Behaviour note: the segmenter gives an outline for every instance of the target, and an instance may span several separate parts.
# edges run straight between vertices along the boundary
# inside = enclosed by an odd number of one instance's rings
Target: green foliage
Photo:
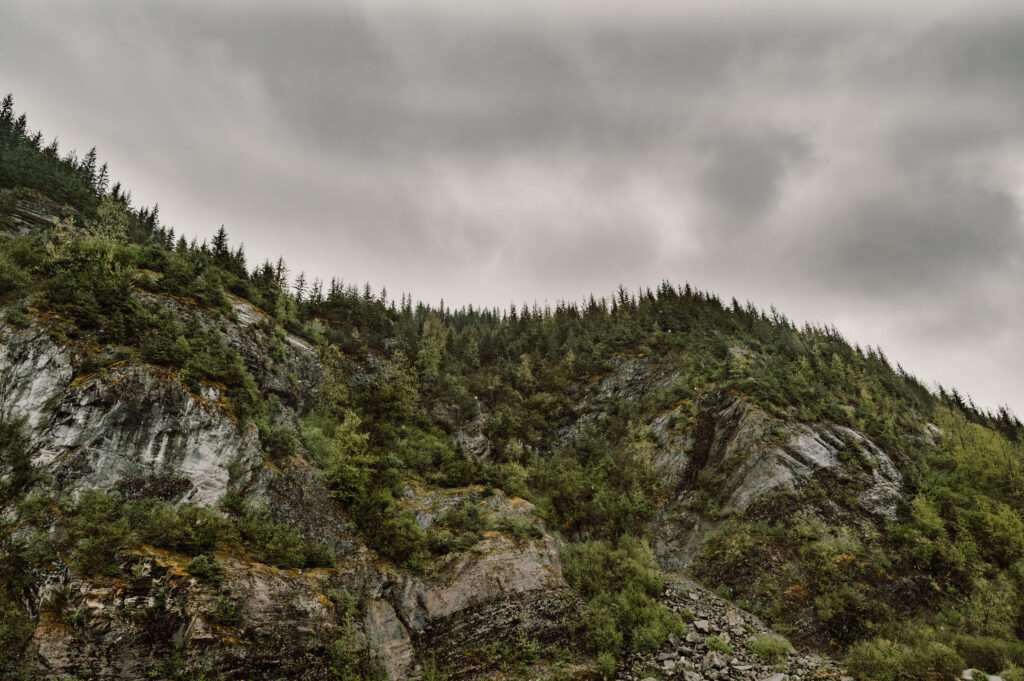
[[[396,498],[401,494],[399,461],[372,444],[372,433],[362,432],[363,421],[347,404],[347,392],[343,389],[337,357],[327,357],[328,372],[309,413],[301,422],[303,436],[325,480],[338,500],[347,505],[353,517],[364,531],[371,545],[381,554],[416,570],[424,569],[430,557],[430,539],[410,514],[399,514]],[[391,366],[387,383],[397,383],[404,387],[393,388],[391,394],[394,398],[416,388],[407,382],[402,358],[398,358]],[[397,406],[402,411],[408,407]]]
[[[235,526],[242,539],[250,548],[256,561],[284,568],[333,567],[335,559],[333,551],[328,547],[322,544],[305,540],[299,532],[293,528],[274,521],[268,509],[262,506],[249,506],[244,515],[236,519]]]
[[[846,644],[858,639],[893,621],[893,606],[887,602],[889,597],[887,570],[891,568],[891,557],[882,549],[883,536],[866,528],[840,523],[828,523],[805,510],[783,516],[772,522],[732,518],[715,534],[708,538],[694,566],[695,574],[710,583],[725,584],[737,598],[743,600],[758,614],[781,623],[797,622],[811,613],[820,621],[831,639]]]
[[[74,544],[74,560],[85,574],[96,574],[117,575],[116,557],[119,550],[131,544],[129,520],[124,516],[120,498],[94,490],[88,490],[83,493],[74,507],[67,509],[71,513],[70,527],[73,534],[77,539]]]
[[[267,454],[274,460],[280,460],[296,453],[298,445],[298,438],[293,427],[289,424],[280,422],[268,423],[264,422],[258,423],[258,430],[262,447]]]
[[[211,509],[189,504],[183,504],[176,507],[166,502],[154,500],[126,502],[122,511],[139,542],[158,546],[193,555],[209,552],[219,543],[236,539],[230,523],[222,514]]]
[[[609,678],[614,674],[617,666],[617,660],[616,655],[609,651],[604,651],[599,653],[598,652],[597,663],[598,670],[604,678]]]
[[[210,605],[208,612],[210,619],[218,625],[230,627],[235,626],[238,622],[238,616],[234,602],[229,598],[225,596],[218,596]]]
[[[372,659],[367,649],[359,647],[355,621],[361,614],[362,608],[360,602],[345,590],[329,591],[327,595],[336,607],[337,638],[328,645],[328,653],[335,678],[341,681],[383,681],[386,677],[385,669],[376,660]]]
[[[25,422],[22,418],[13,420],[0,420],[0,508],[23,497],[27,490],[38,478],[38,473],[32,465],[32,451],[30,442],[25,430]]]
[[[778,664],[783,661],[784,656],[794,651],[792,645],[785,639],[779,636],[768,634],[762,634],[750,638],[746,645],[748,650],[762,659],[765,663],[773,665]]]
[[[77,503],[66,506],[75,561],[86,574],[117,575],[117,556],[120,549],[140,544],[147,544],[185,553],[197,557],[189,565],[195,576],[216,580],[220,567],[210,553],[220,543],[244,542],[258,561],[285,568],[329,567],[334,565],[335,556],[328,546],[305,540],[297,530],[273,521],[267,508],[242,506],[242,516],[231,519],[212,509],[188,504],[176,506],[158,500],[126,501],[117,496],[93,490],[83,492]]]
[[[502,514],[493,516],[487,518],[487,529],[511,534],[516,537],[526,537],[538,539],[542,537],[543,533],[530,522],[525,516],[518,514]]]
[[[650,490],[654,484],[654,472],[651,465],[652,444],[648,433],[635,424],[627,424],[617,441],[612,441],[603,433],[592,430],[587,431],[571,445],[558,450],[546,461],[538,461],[528,482],[540,508],[547,519],[574,532],[596,537],[616,537],[624,534],[641,535],[652,516],[653,508]]]
[[[423,681],[448,681],[449,675],[443,668],[438,665],[435,657],[432,655],[422,660],[423,671],[422,676]]]
[[[48,196],[61,203],[71,204],[82,211],[94,207],[97,201],[97,191],[106,188],[105,166],[97,169],[95,150],[90,151],[81,161],[72,153],[62,158],[58,154],[56,142],[44,148],[41,133],[33,133],[29,130],[25,115],[16,116],[13,107],[13,98],[8,94],[0,108],[0,187],[30,187],[43,192]]]
[[[447,340],[448,330],[438,315],[430,312],[424,322],[420,343],[420,348],[417,354],[417,362],[422,372],[422,379],[426,382],[436,381],[439,377],[439,370],[440,364]]]
[[[481,661],[489,668],[521,678],[525,676],[529,667],[543,660],[558,662],[565,662],[572,658],[571,652],[564,649],[542,646],[537,640],[527,637],[521,630],[515,638],[507,640],[496,640],[472,650],[470,654]]]
[[[965,662],[955,651],[945,644],[930,640],[911,645],[893,642],[884,638],[854,643],[845,659],[847,671],[860,681],[943,681],[957,677],[965,667]]]
[[[993,673],[1002,668],[1024,666],[1024,644],[1007,636],[991,636],[963,631],[959,613],[949,611],[943,614],[938,625],[931,624],[920,618],[895,626],[892,631],[893,637],[880,637],[855,643],[850,649],[845,661],[852,674],[864,679],[932,679],[949,678],[963,668],[970,667]]]
[[[337,498],[344,503],[353,503],[362,497],[370,488],[373,470],[379,460],[369,452],[367,444],[368,435],[359,432],[361,420],[353,411],[346,409],[341,416],[341,421],[336,424],[319,424],[310,418],[302,422],[303,434],[307,444],[321,470],[325,480],[331,487]]]
[[[417,421],[421,413],[416,373],[404,352],[396,350],[390,359],[381,362],[374,376],[371,389],[363,406],[381,426],[402,424]],[[382,429],[379,436],[385,440],[395,438],[395,433]]]
[[[439,516],[436,521],[433,534],[429,539],[431,543],[431,549],[433,553],[444,554],[454,550],[461,551],[467,550],[476,544],[483,536],[484,522],[479,496],[474,493],[463,498],[455,505],[448,509]]]
[[[685,633],[685,623],[680,615],[671,612],[654,599],[660,596],[663,585],[661,576],[647,542],[628,537],[623,537],[615,544],[600,540],[566,546],[563,551],[563,567],[568,583],[588,601],[589,609],[582,622],[586,641],[596,653],[617,657],[628,647],[639,650],[655,650],[673,633]]]
[[[0,300],[16,298],[27,291],[32,282],[30,272],[19,264],[6,252],[0,250]],[[23,313],[13,311],[9,311],[6,317],[7,321],[19,328],[27,327],[27,319]]]
[[[17,605],[9,602],[0,602],[0,669],[12,661],[20,659],[34,629],[33,624],[27,612]]]
[[[733,649],[717,635],[711,635],[705,639],[705,644],[708,649],[720,652],[727,655],[733,655]]]
[[[208,553],[204,553],[199,555],[192,559],[187,567],[188,573],[200,579],[218,583],[223,577],[224,571],[216,557]]]
[[[951,637],[940,637],[963,658],[966,666],[994,672],[998,668],[1009,665],[1024,666],[1024,645],[1019,641],[989,636],[981,636],[966,634],[956,634]]]

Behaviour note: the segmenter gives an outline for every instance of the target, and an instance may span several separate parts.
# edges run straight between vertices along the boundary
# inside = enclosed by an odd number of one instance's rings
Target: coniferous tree
[[[101,196],[106,194],[106,192],[109,180],[109,175],[107,163],[104,162],[97,173],[94,185],[95,191]],[[54,140],[54,151],[56,151],[56,140]]]
[[[288,270],[283,257],[279,257],[275,269],[275,275],[279,289],[283,290],[287,281]]]
[[[12,93],[8,93],[3,99],[0,105],[0,132],[7,132],[11,127],[13,119],[13,97]]]
[[[97,156],[96,148],[92,147],[83,158],[80,163],[79,169],[84,182],[86,182],[91,189],[95,190],[97,178],[97,170],[96,166]]]
[[[226,258],[229,254],[228,249],[228,239],[226,231],[223,224],[222,224],[215,235],[211,245],[211,251],[215,258],[222,259]]]

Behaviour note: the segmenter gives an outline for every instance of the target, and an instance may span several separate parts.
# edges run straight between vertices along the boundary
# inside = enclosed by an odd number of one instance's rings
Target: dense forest
[[[566,577],[591,606],[579,623],[581,647],[609,671],[626,650],[657,647],[686,618],[656,604],[662,581],[646,537],[664,491],[650,454],[655,442],[647,425],[669,405],[687,405],[711,390],[737,393],[779,422],[830,422],[861,431],[893,458],[907,482],[906,499],[894,520],[870,522],[861,517],[825,518],[815,510],[823,495],[842,494],[819,479],[793,492],[766,495],[743,514],[719,508],[696,494],[688,511],[724,521],[691,568],[698,579],[798,640],[808,612],[826,634],[812,639],[862,679],[945,678],[969,665],[1024,679],[1024,426],[1006,407],[988,413],[955,389],[931,390],[878,349],[851,344],[832,326],[797,325],[775,310],[766,311],[683,284],[568,302],[496,309],[434,307],[338,279],[325,282],[291,272],[284,260],[253,264],[222,228],[204,242],[188,241],[160,222],[157,208],[138,208],[91,151],[78,159],[32,131],[7,96],[0,111],[0,301],[5,324],[19,329],[41,320],[51,335],[91,349],[75,371],[95,375],[126,359],[166,367],[196,389],[207,383],[225,386],[240,428],[255,426],[269,461],[302,454],[315,465],[375,551],[402,570],[423,571],[433,556],[470,548],[489,525],[472,504],[451,510],[439,529],[423,530],[397,504],[407,480],[434,487],[478,485],[528,499],[562,539]],[[26,567],[61,551],[87,572],[103,573],[113,549],[138,543],[162,545],[194,555],[196,575],[217,575],[211,548],[227,542],[246,545],[268,563],[298,568],[331,564],[330,551],[239,498],[225,498],[220,508],[142,504],[104,492],[46,499],[33,490],[39,476],[19,422],[0,422],[0,503],[12,509],[0,551],[0,662],[20,656],[32,627],[20,596]],[[290,332],[315,345],[326,371],[311,406],[299,414],[259,390],[250,371],[213,325],[187,324],[139,300],[138,291],[179,296],[228,319],[236,296],[267,312],[266,324],[282,345]],[[602,404],[603,418],[566,442],[561,431],[580,416],[573,391],[636,356],[674,367],[674,380],[633,400]],[[451,426],[482,416],[490,451],[479,457],[452,445]],[[57,204],[61,215],[52,230],[19,230],[18,211],[35,200]],[[23,531],[55,512],[64,520],[62,534]],[[694,425],[685,416],[671,426],[681,432]]]

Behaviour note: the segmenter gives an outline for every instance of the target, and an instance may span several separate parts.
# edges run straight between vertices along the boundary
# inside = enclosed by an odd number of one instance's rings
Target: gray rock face
[[[228,488],[230,464],[238,460],[250,466],[261,459],[255,431],[241,428],[220,406],[224,396],[218,388],[206,387],[200,396],[193,396],[173,374],[150,366],[129,364],[111,371],[109,380],[97,378],[71,388],[52,415],[50,427],[39,437],[39,455],[35,464],[45,467],[64,485],[76,488],[112,489],[120,485],[132,487],[171,477],[181,481],[180,490],[171,500],[214,505]]]
[[[406,575],[396,577],[384,592],[420,649],[433,651],[439,664],[449,667],[454,675],[470,671],[473,659],[463,652],[496,640],[525,636],[549,645],[565,645],[571,637],[565,625],[566,617],[584,605],[565,584],[557,549],[551,537],[540,539],[521,539],[491,533],[469,552],[445,557],[435,569],[435,576],[428,579]]]
[[[242,668],[253,679],[299,678],[332,679],[330,645],[378,660],[392,681],[418,677],[423,651],[443,651],[439,663],[468,674],[465,650],[523,634],[546,644],[564,645],[569,639],[568,616],[583,605],[566,587],[554,539],[517,538],[492,531],[471,551],[439,558],[427,576],[396,574],[375,557],[315,471],[299,455],[277,465],[264,461],[255,429],[238,425],[227,409],[223,389],[207,384],[192,392],[173,371],[135,361],[117,362],[94,375],[76,376],[77,348],[56,343],[37,322],[21,332],[0,325],[0,417],[26,417],[37,465],[48,472],[53,485],[70,490],[118,490],[127,495],[215,505],[229,488],[270,508],[276,520],[299,528],[307,538],[329,544],[340,558],[335,569],[280,570],[257,563],[236,550],[218,554],[226,573],[219,586],[201,582],[187,574],[188,557],[159,550],[123,557],[121,578],[83,578],[60,562],[39,569],[30,604],[37,621],[33,644],[40,679],[87,672],[97,679],[137,679],[160,673],[172,655],[179,655],[182,675],[197,675],[212,669],[234,679]],[[234,300],[236,321],[218,320],[225,338],[257,373],[262,390],[278,394],[286,408],[299,410],[320,379],[321,369],[314,350],[305,341],[285,335],[273,358],[267,354],[273,328],[251,304]],[[423,524],[428,527],[442,511],[477,489],[442,491],[412,487],[402,503],[421,510]],[[494,492],[479,499],[485,514],[523,516],[536,530],[544,527],[529,503]],[[346,625],[342,644],[337,607],[326,594],[343,589],[364,603],[359,619]],[[182,317],[207,314],[182,300],[142,293],[148,304],[168,306]],[[72,625],[61,617],[76,612]]]
[[[76,347],[55,343],[42,324],[36,323],[21,332],[0,324],[0,418],[25,417],[37,452],[35,464],[48,470],[56,483],[71,489],[119,489],[130,496],[154,496],[168,500],[213,505],[224,495],[230,480],[229,467],[245,471],[254,470],[262,459],[255,430],[239,426],[227,409],[226,393],[218,386],[202,385],[197,394],[190,391],[172,371],[134,361],[119,362],[96,375],[75,377]],[[298,410],[322,378],[322,370],[315,349],[302,339],[284,333],[282,343],[273,343],[275,332],[269,324],[259,325],[267,316],[242,298],[232,298],[236,321],[219,320],[197,305],[168,296],[138,291],[141,303],[167,308],[183,322],[195,318],[205,325],[221,326],[225,341],[242,355],[263,391],[278,395],[283,403]]]
[[[333,679],[325,649],[336,639],[337,608],[324,595],[338,579],[327,571],[290,572],[248,562],[242,556],[219,554],[226,574],[219,585],[200,582],[186,574],[181,556],[160,551],[156,554],[126,555],[123,563],[124,579],[83,579],[67,571],[60,586],[63,612],[74,616],[63,620],[59,612],[41,603],[39,619],[32,641],[36,655],[35,678],[58,678],[71,672],[97,680],[166,678],[167,661],[177,652],[180,676],[190,678],[210,669],[246,669],[248,679],[292,678]],[[365,648],[366,640],[356,641]]]
[[[760,494],[775,489],[795,489],[799,481],[825,469],[834,469],[845,475],[863,478],[866,489],[859,497],[868,512],[887,517],[894,516],[900,497],[902,477],[889,457],[863,435],[851,429],[831,424],[789,424],[787,439],[782,445],[760,453],[753,462],[741,467],[728,482],[732,489],[724,507],[744,509]],[[852,448],[869,468],[869,472],[854,470],[842,460],[840,452],[845,448]]]
[[[2,189],[0,193],[0,205],[4,204],[12,194],[16,196],[13,212],[7,215],[0,214],[4,221],[0,223],[0,228],[9,228],[13,233],[21,235],[53,226],[58,218],[65,214],[65,209],[54,202],[23,190],[11,189]]]
[[[482,430],[486,421],[482,418],[478,418],[469,424],[456,430],[452,435],[453,446],[457,450],[484,461],[490,460],[491,454],[491,443]]]
[[[567,587],[562,574],[559,555],[552,539],[548,536],[541,540],[519,539],[499,535],[484,539],[474,552],[453,555],[439,571],[438,579],[429,584],[417,597],[416,608],[419,612],[409,612],[409,603],[403,603],[403,610],[409,614],[407,621],[434,621],[492,602],[501,601],[511,594],[546,591],[559,596]]]
[[[612,401],[636,402],[649,392],[668,385],[679,376],[678,372],[670,367],[660,365],[649,357],[640,356],[628,358],[615,357],[613,369],[603,376],[595,377],[591,383],[574,386],[572,397],[578,402],[577,410],[581,415],[579,419],[559,429],[556,433],[552,449],[562,446],[574,440],[589,426],[597,425],[605,417],[604,408]]]
[[[213,504],[225,493],[229,480],[229,464],[238,461],[249,467],[261,458],[255,431],[240,428],[224,408],[225,396],[219,388],[204,385],[200,394],[192,394],[172,372],[142,363],[121,362],[102,375],[73,379],[72,356],[35,325],[25,332],[7,332],[7,342],[0,344],[0,376],[4,387],[0,402],[2,417],[26,417],[35,450],[34,464],[48,470],[57,484],[69,489],[123,489],[128,493],[149,493],[171,500]]]
[[[70,384],[73,376],[73,370],[70,357],[48,337],[45,330],[36,324],[24,331],[17,331],[6,325],[0,324],[0,418],[25,417],[30,429],[38,427],[48,413],[48,407],[53,400],[59,399]]]
[[[653,460],[673,498],[659,509],[653,525],[654,549],[664,569],[680,570],[695,558],[707,533],[717,527],[718,521],[685,508],[700,487],[700,478],[717,480],[712,490],[703,490],[718,509],[744,511],[761,495],[771,491],[798,489],[803,482],[824,471],[861,488],[859,500],[866,512],[887,518],[894,515],[901,497],[902,477],[889,456],[858,431],[833,424],[780,423],[745,402],[739,395],[712,391],[694,400],[695,416],[686,421],[682,406],[660,415],[650,426],[659,443]],[[690,426],[681,432],[669,426],[678,413]]]
[[[239,493],[252,502],[265,504],[271,510],[276,521],[298,528],[304,537],[330,546],[336,554],[350,556],[349,560],[370,563],[372,557],[356,527],[336,501],[331,497],[329,489],[314,469],[303,459],[297,458],[279,465],[263,464],[248,472],[247,482],[238,486]]]
[[[235,296],[230,296],[237,323],[227,325],[224,332],[228,344],[240,354],[262,390],[276,395],[286,404],[294,408],[301,408],[321,379],[323,371],[315,348],[303,339],[289,333],[283,334],[283,345],[273,343],[271,337],[275,334],[258,324],[269,321],[267,315],[247,301]],[[268,349],[276,346],[282,348],[271,355]]]
[[[489,518],[496,518],[513,516],[523,519],[536,531],[544,532],[544,523],[535,513],[535,508],[533,504],[521,498],[508,496],[500,490],[491,490],[489,496],[483,498],[484,488],[480,486],[442,489],[430,489],[414,481],[407,481],[405,492],[399,502],[399,507],[402,512],[412,512],[418,525],[425,530],[436,524],[440,516],[465,500],[471,500],[478,505],[485,523]]]
[[[367,609],[364,628],[371,645],[377,652],[390,679],[403,679],[418,676],[421,670],[413,643],[408,631],[399,619],[393,607],[388,601],[381,599],[374,599]]]

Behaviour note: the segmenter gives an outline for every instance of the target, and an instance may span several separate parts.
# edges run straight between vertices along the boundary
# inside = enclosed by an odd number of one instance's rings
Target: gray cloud
[[[1024,315],[1012,314],[1024,275],[1024,86],[1024,13],[1007,3],[866,3],[828,11],[817,2],[784,2],[751,11],[748,4],[637,1],[627,14],[596,2],[423,3],[389,0],[343,6],[330,2],[250,3],[244,10],[206,3],[9,1],[0,8],[0,89],[12,90],[34,125],[82,150],[95,145],[142,204],[160,201],[164,221],[189,234],[207,235],[223,222],[254,260],[285,254],[294,269],[327,278],[333,274],[459,306],[570,298],[674,279],[788,311],[794,318],[836,323],[861,344],[881,345],[915,373],[972,392],[983,405],[1008,402],[1024,414],[1024,389],[1006,378],[1024,371],[1013,341],[1024,335]]]

